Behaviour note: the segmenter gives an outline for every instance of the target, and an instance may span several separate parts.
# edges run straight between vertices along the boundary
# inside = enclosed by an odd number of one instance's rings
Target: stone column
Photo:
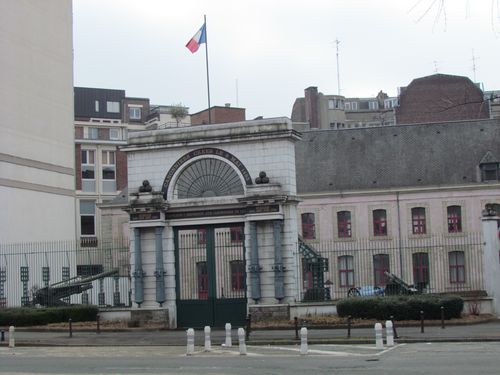
[[[139,228],[134,228],[134,259],[135,261],[133,277],[134,277],[134,302],[138,304],[139,308],[144,301],[143,283],[144,273],[142,269],[141,239],[141,234]]]
[[[163,248],[162,244],[163,240],[162,235],[163,231],[163,227],[155,227],[155,246],[156,264],[156,268],[154,274],[156,281],[156,300],[161,306],[165,301],[165,280],[164,278],[165,274],[163,262]]]
[[[274,220],[273,223],[274,249],[274,254],[275,262],[273,268],[275,275],[275,298],[279,301],[284,298],[284,269],[281,250],[282,243],[281,234],[281,228],[282,224],[281,220]]]
[[[255,221],[250,223],[250,240],[251,246],[250,261],[250,265],[248,270],[250,274],[251,292],[251,297],[257,304],[261,296],[260,273],[261,268],[259,262],[258,244],[257,235],[257,226]]]
[[[483,270],[483,276],[485,288],[488,295],[493,298],[493,311],[497,316],[500,315],[500,264],[499,257],[500,243],[498,235],[498,222],[500,219],[498,216],[484,216],[482,219],[482,223],[484,239]]]

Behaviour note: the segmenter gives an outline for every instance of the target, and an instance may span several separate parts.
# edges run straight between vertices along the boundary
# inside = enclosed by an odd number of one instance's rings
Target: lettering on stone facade
[[[221,209],[209,210],[185,211],[179,212],[167,212],[165,216],[167,220],[174,219],[184,219],[209,217],[228,216],[236,216],[249,214],[262,213],[270,213],[279,212],[279,205],[265,205],[261,206],[257,206],[236,208]]]
[[[160,212],[142,212],[140,213],[131,213],[130,216],[130,220],[133,221],[155,220],[160,220]]]

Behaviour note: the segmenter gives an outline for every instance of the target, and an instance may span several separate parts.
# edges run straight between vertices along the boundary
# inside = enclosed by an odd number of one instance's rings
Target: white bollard
[[[245,330],[242,328],[238,328],[238,332],[239,348],[240,355],[247,355],[247,352],[245,340]]]
[[[194,353],[194,329],[190,328],[187,331],[187,350],[186,354],[189,355],[193,355]]]
[[[232,341],[231,332],[231,328],[232,328],[230,323],[226,323],[225,326],[226,337],[225,338],[225,347],[232,347]]]
[[[15,346],[15,328],[14,326],[10,326],[9,329],[9,348],[14,348]]]
[[[307,336],[308,335],[307,328],[303,327],[302,327],[300,331],[301,338],[300,353],[302,355],[307,355],[308,351],[308,347]]]
[[[392,321],[389,320],[385,322],[386,328],[386,345],[389,347],[395,346],[394,345],[393,324]]]
[[[383,349],[384,346],[383,345],[382,324],[380,323],[376,323],[375,326],[375,330],[376,348],[379,349]]]
[[[211,330],[210,326],[206,326],[204,327],[205,339],[204,345],[205,347],[205,351],[210,351],[211,349],[211,340],[210,336]]]

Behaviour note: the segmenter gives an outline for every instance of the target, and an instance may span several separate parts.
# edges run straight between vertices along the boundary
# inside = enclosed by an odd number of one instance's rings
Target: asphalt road
[[[442,375],[481,374],[498,374],[500,366],[500,342],[487,342],[483,343],[432,343],[400,344],[394,347],[381,350],[375,349],[373,345],[309,345],[309,355],[300,355],[299,346],[248,346],[248,355],[244,356],[239,355],[237,346],[230,349],[214,348],[212,352],[203,352],[198,346],[195,355],[186,356],[184,347],[179,346],[145,347],[126,346],[118,347],[0,347],[0,374],[202,374],[206,375],[219,374],[263,374],[347,374],[351,375],[382,374],[438,374]]]

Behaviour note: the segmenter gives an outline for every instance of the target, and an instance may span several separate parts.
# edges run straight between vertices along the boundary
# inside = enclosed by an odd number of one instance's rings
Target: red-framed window
[[[234,243],[241,243],[243,240],[243,228],[241,227],[231,227],[230,230],[230,234],[231,242]]]
[[[236,260],[230,262],[231,279],[231,285],[232,291],[244,291],[245,287],[245,277],[246,275],[244,263],[242,260]]]
[[[315,214],[313,213],[304,213],[301,215],[302,231],[302,237],[307,240],[315,239],[316,237],[315,224]]]
[[[384,273],[385,271],[390,272],[389,255],[387,254],[377,254],[373,256],[374,283],[374,285],[380,287],[384,287],[387,283],[387,279]]]
[[[337,221],[338,237],[341,238],[350,238],[352,237],[352,233],[351,212],[349,211],[341,211],[337,212]]]
[[[461,283],[465,283],[465,255],[463,251],[453,251],[449,253],[449,265],[450,283],[455,284]]]
[[[428,253],[421,252],[412,254],[413,268],[413,276],[414,284],[418,286],[418,285],[427,286],[429,282],[429,257]]]
[[[373,235],[376,236],[387,236],[387,213],[385,209],[378,209],[373,211]]]
[[[461,233],[462,231],[462,219],[461,206],[456,205],[452,205],[447,207],[447,215],[448,233]]]
[[[207,264],[206,260],[201,262],[197,262],[196,265],[197,275],[198,295],[198,299],[208,299],[208,275]]]
[[[338,261],[339,283],[340,287],[354,287],[354,260],[353,256],[346,255],[338,257]]]
[[[426,234],[426,215],[425,208],[423,207],[415,207],[411,209],[412,223],[412,233],[415,234]]]
[[[201,228],[197,230],[197,240],[198,244],[206,244],[206,240],[207,230],[206,228]]]

